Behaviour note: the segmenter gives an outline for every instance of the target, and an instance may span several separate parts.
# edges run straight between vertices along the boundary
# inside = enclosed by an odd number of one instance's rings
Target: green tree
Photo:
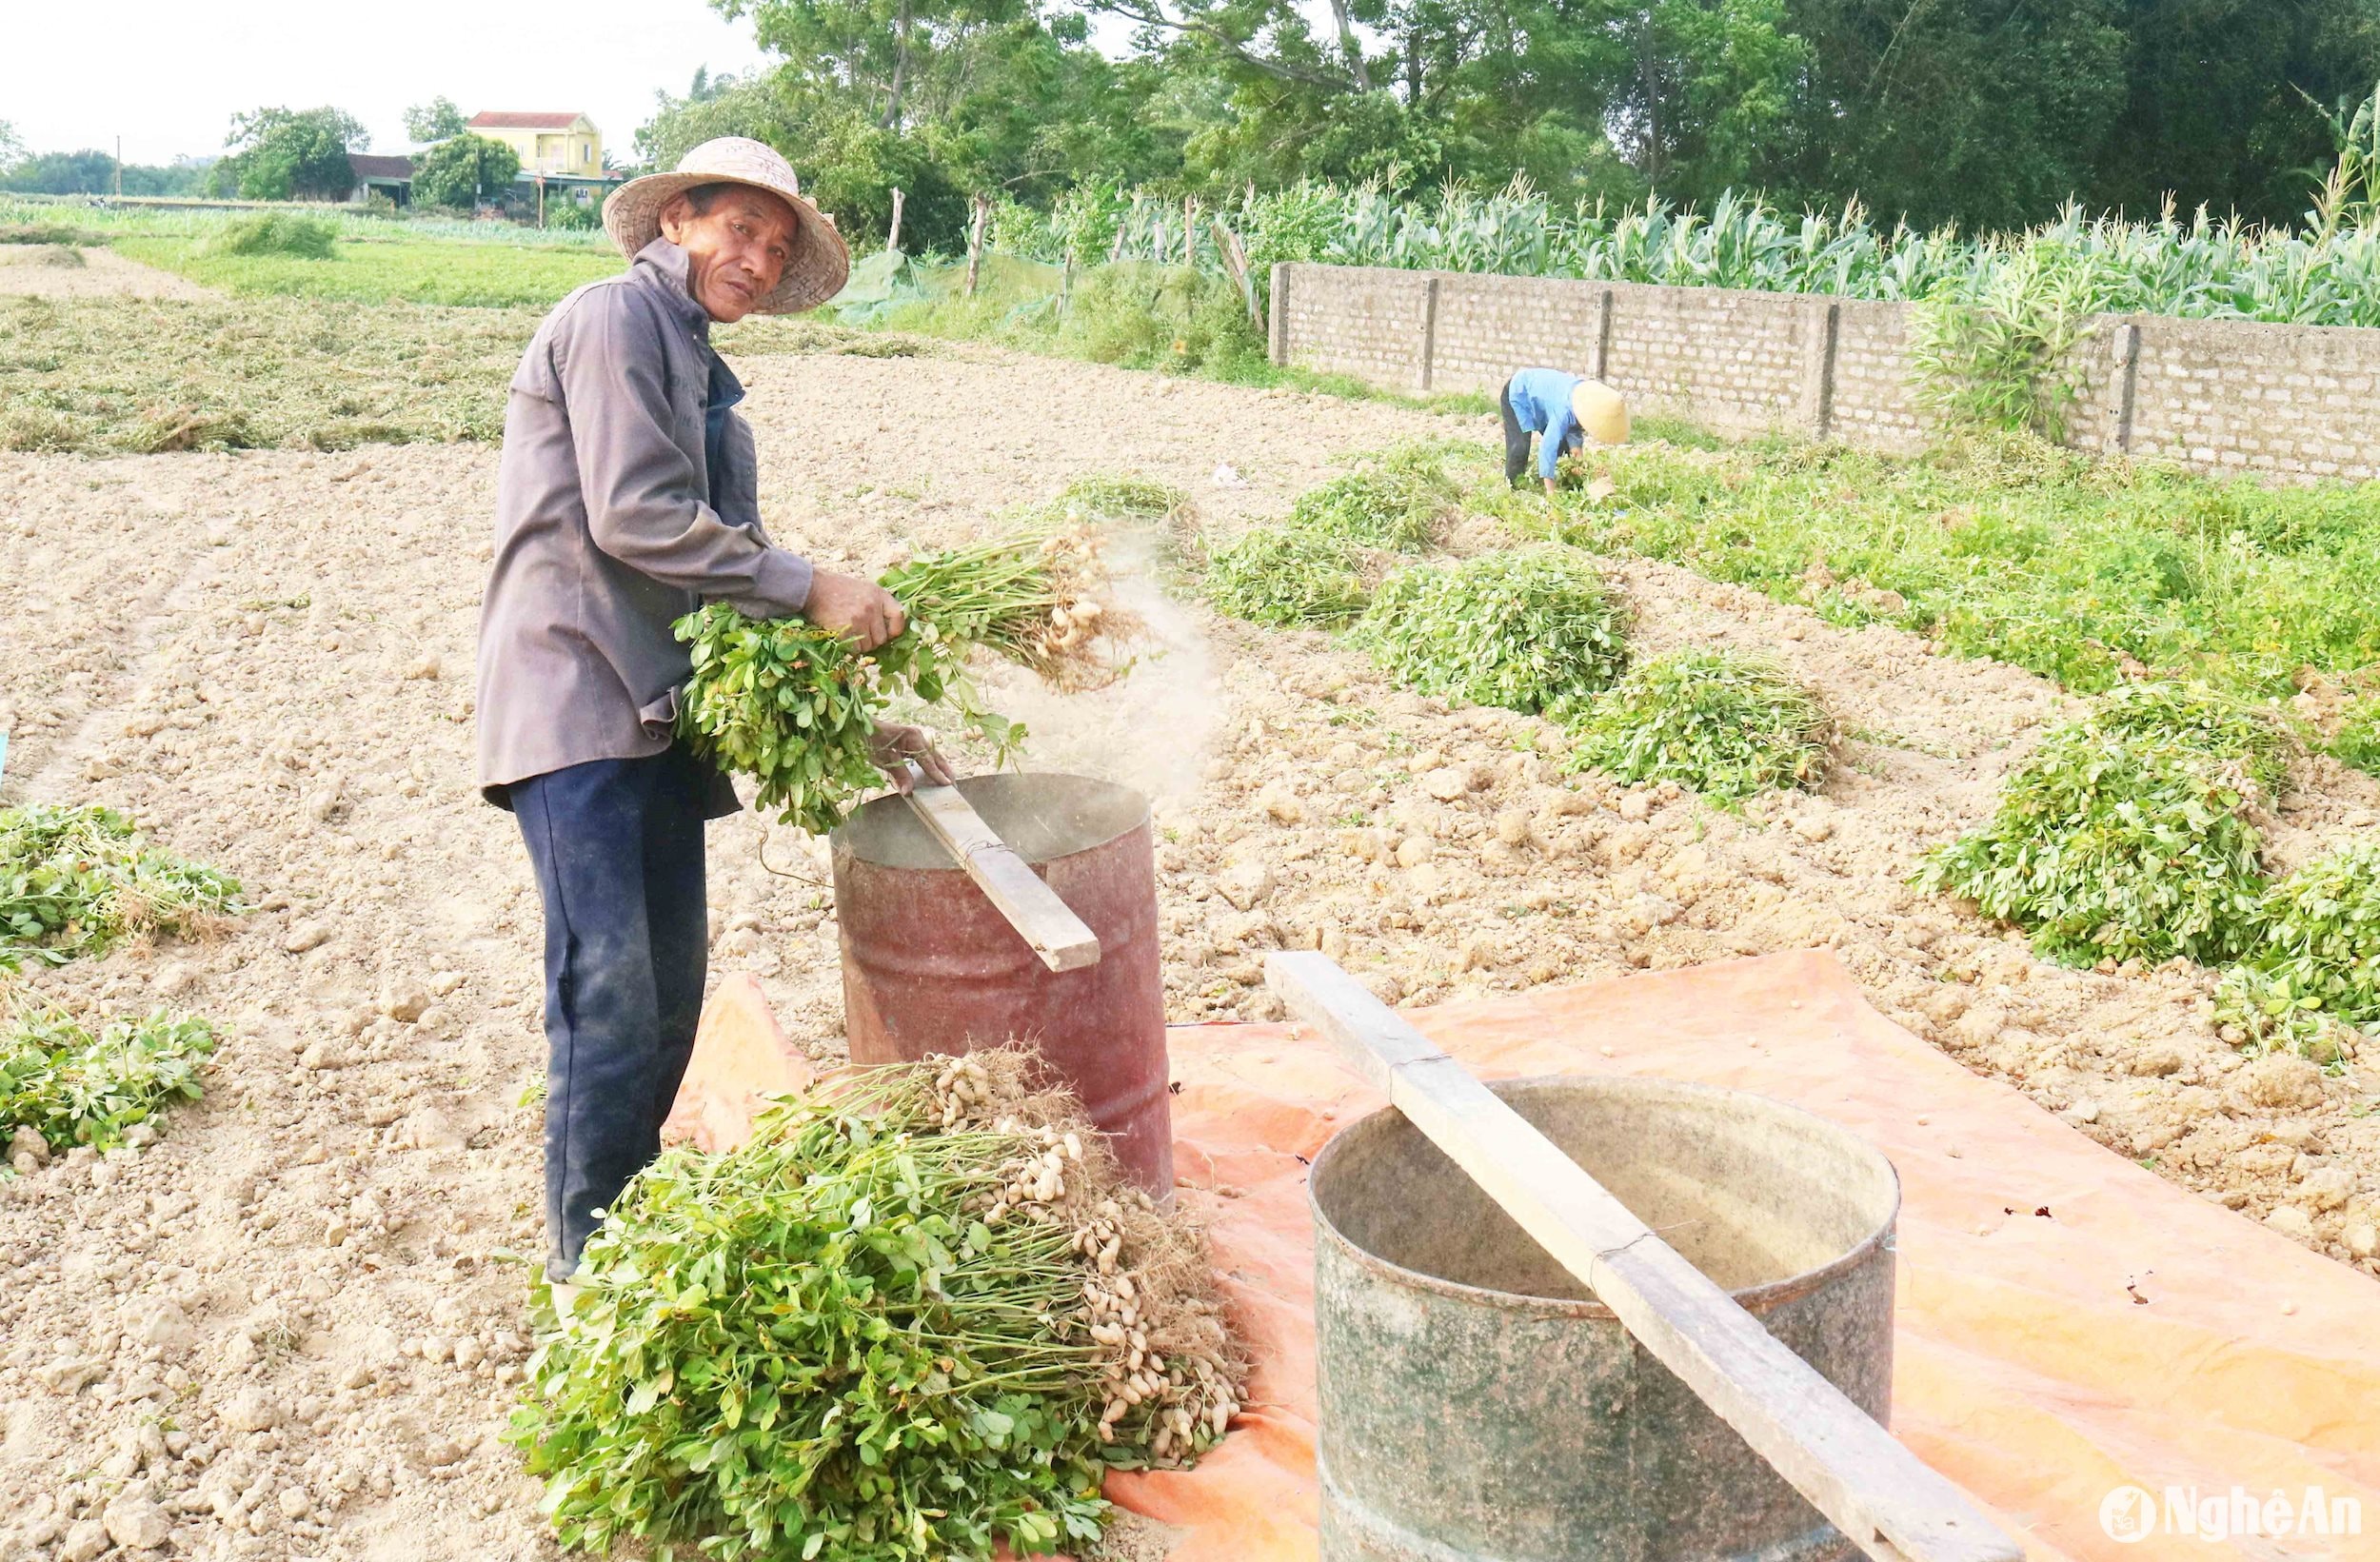
[[[126,165],[122,170],[122,190],[128,195],[157,196],[193,196],[204,192],[212,159],[185,159],[167,165]]]
[[[1089,24],[1079,11],[1042,12],[1035,0],[716,0],[729,15],[749,15],[762,43],[783,60],[775,69],[735,81],[699,75],[685,98],[663,97],[657,117],[638,132],[638,151],[647,166],[668,167],[693,144],[719,134],[747,134],[785,151],[813,197],[854,237],[881,238],[889,221],[891,188],[904,191],[903,247],[954,247],[963,241],[970,192],[1001,193],[1041,207],[1072,185],[1104,176],[1139,183],[1179,168],[1179,142],[1136,111],[1160,80],[1152,63],[1109,61],[1089,44]]]
[[[451,99],[441,95],[425,104],[410,107],[405,111],[403,122],[408,137],[415,142],[442,142],[465,134],[467,129],[466,118]]]
[[[686,98],[663,97],[660,112],[637,132],[640,160],[647,167],[669,168],[693,146],[719,136],[743,135],[776,146],[793,162],[804,194],[836,218],[840,230],[852,239],[882,241],[889,227],[892,188],[904,190],[903,247],[914,251],[962,243],[968,211],[966,192],[953,185],[921,140],[883,129],[863,108],[813,89],[791,71],[780,70],[739,82],[729,76],[698,83]]]
[[[1635,60],[1605,109],[1629,127],[1630,160],[1647,185],[1675,199],[1704,200],[1758,179],[1760,160],[1796,107],[1812,56],[1808,42],[1789,30],[1785,0],[1657,0],[1624,18]]]
[[[24,157],[0,171],[0,189],[54,194],[99,194],[114,189],[117,171],[111,155],[99,149],[88,148],[72,152],[51,152]],[[202,192],[208,165],[186,161],[168,166],[128,165],[121,169],[123,192],[129,195],[187,195]]]
[[[467,133],[446,139],[424,150],[415,158],[412,189],[415,201],[432,206],[472,208],[481,196],[499,194],[510,185],[520,169],[519,154],[506,143]]]
[[[365,129],[354,117],[330,107],[304,110],[271,107],[234,116],[226,145],[230,150],[213,166],[212,181],[215,191],[252,200],[343,199],[355,184],[348,150],[365,140]]]
[[[2201,205],[2274,224],[2293,221],[2309,207],[2311,182],[2328,170],[2335,150],[2329,129],[2307,99],[2325,105],[2369,96],[2380,72],[2380,9],[2367,0],[2130,0],[2126,5],[2125,94],[2089,177],[2077,189],[2089,205],[2152,214],[2169,190],[2186,209]]]
[[[23,160],[27,154],[27,148],[10,121],[0,120],[0,170],[4,170]]]
[[[1836,207],[1854,194],[1885,220],[1996,230],[2048,220],[2069,200],[2147,215],[2170,189],[2183,205],[2284,222],[2305,209],[2334,151],[2322,106],[2364,98],[2380,73],[2380,0],[712,0],[724,15],[746,19],[778,65],[744,80],[700,75],[638,138],[656,163],[708,134],[748,132],[778,145],[864,233],[897,182],[913,196],[904,239],[955,245],[969,192],[1002,194],[1041,211],[1086,181],[1225,198],[1310,177],[1373,182],[1408,196],[1451,180],[1494,188],[1519,172],[1557,201],[1641,198],[1707,204],[1725,189],[1758,189],[1781,204]],[[1130,54],[1111,60],[1088,44],[1089,17],[1129,26]]]
[[[0,188],[20,191],[51,194],[104,194],[113,188],[115,166],[111,154],[100,149],[87,148],[75,151],[40,153],[15,161],[0,178]],[[132,182],[128,177],[127,189],[131,192]]]

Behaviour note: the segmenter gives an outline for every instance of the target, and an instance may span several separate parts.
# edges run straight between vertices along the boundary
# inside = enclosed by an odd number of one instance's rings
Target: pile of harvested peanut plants
[[[1201,1238],[1131,1185],[1072,1096],[1038,1087],[1032,1056],[1006,1050],[843,1073],[769,1109],[745,1145],[721,1156],[669,1151],[625,1192],[585,1254],[586,1287],[531,1361],[528,1390],[509,1434],[547,1484],[546,1506],[564,1544],[602,1552],[627,1536],[726,1559],[799,1557],[814,1562],[907,1562],[988,1556],[996,1541],[1032,1553],[1096,1540],[1107,1512],[1098,1489],[1105,1468],[1185,1465],[1220,1438],[1240,1402],[1245,1366],[1223,1323]]]
[[[679,621],[674,632],[690,645],[692,675],[680,713],[679,732],[698,753],[760,782],[755,805],[814,834],[831,830],[860,794],[880,783],[871,742],[898,698],[946,707],[1002,761],[1023,741],[1023,728],[983,706],[965,672],[968,656],[981,648],[1031,669],[1061,688],[1089,687],[1118,671],[1105,648],[1130,631],[1132,620],[1101,600],[1106,581],[1095,530],[1041,528],[917,558],[886,572],[880,583],[902,603],[910,623],[902,634],[868,654],[802,620],[756,621],[724,604],[711,604]]]

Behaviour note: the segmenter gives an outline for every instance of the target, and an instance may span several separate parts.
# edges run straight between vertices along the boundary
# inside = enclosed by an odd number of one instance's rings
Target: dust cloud
[[[1159,810],[1189,801],[1202,784],[1201,768],[1221,718],[1224,691],[1213,650],[1194,615],[1164,590],[1159,536],[1150,528],[1117,528],[1106,534],[1115,604],[1140,619],[1142,631],[1128,648],[1129,670],[1114,683],[1086,693],[1064,694],[1016,669],[1002,667],[982,680],[995,709],[1026,724],[1029,736],[1019,763],[1024,770],[1067,772],[1109,781],[1140,791]]]

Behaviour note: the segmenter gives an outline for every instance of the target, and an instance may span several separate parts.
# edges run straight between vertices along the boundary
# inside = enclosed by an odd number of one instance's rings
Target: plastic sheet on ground
[[[819,309],[822,317],[852,326],[881,326],[894,310],[905,305],[928,303],[958,294],[964,288],[966,267],[963,261],[943,264],[926,263],[896,250],[881,250],[855,261],[843,288]],[[1062,267],[987,251],[979,264],[977,297],[989,306],[1003,306],[1011,315],[1048,307],[1061,290]]]
[[[1747,1089],[1815,1111],[1867,1137],[1892,1157],[1902,1178],[1893,1429],[1919,1456],[1973,1493],[2038,1558],[2380,1557],[2380,1284],[2193,1195],[2078,1134],[2005,1084],[1976,1076],[1873,1011],[1832,955],[1808,951],[1416,1012],[1417,1025],[1481,1076],[1642,1074]],[[1378,1105],[1321,1043],[1283,1026],[1211,1025],[1171,1030],[1178,1178],[1211,1216],[1216,1260],[1257,1362],[1248,1411],[1195,1472],[1111,1475],[1109,1496],[1178,1531],[1169,1562],[1312,1562],[1317,1547],[1312,1244],[1304,1167],[1337,1128]],[[2308,1489],[2360,1503],[2364,1533],[2183,1536],[2161,1525],[2168,1488],[2226,1498],[2238,1486],[2261,1505],[2281,1492],[2295,1517]],[[2129,1485],[2152,1494],[2161,1523],[2144,1541],[2118,1542],[2101,1522],[2110,1493]],[[722,1072],[698,1055],[696,1076]]]

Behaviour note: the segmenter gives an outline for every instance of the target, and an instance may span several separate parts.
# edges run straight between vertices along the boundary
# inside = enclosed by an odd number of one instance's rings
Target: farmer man
[[[1567,451],[1581,449],[1590,438],[1600,445],[1619,445],[1628,439],[1629,422],[1625,402],[1617,392],[1602,383],[1550,368],[1532,367],[1518,370],[1506,382],[1499,396],[1505,448],[1505,469],[1509,484],[1517,489],[1529,460],[1531,436],[1542,439],[1537,465],[1547,496],[1557,493],[1559,458]]]
[[[673,741],[673,723],[691,663],[671,624],[707,601],[763,618],[801,617],[872,649],[903,630],[903,609],[887,591],[774,546],[760,525],[753,432],[733,409],[744,391],[707,340],[711,323],[811,308],[839,291],[849,268],[846,247],[775,150],[748,138],[721,138],[693,148],[674,171],[631,180],[605,203],[605,230],[632,263],[624,274],[578,287],[546,316],[512,378],[499,474],[494,551],[483,605],[478,657],[478,773],[485,797],[516,815],[544,903],[548,1082],[545,1140],[549,1280],[568,1282],[600,1214],[659,1149],[659,1133],[688,1061],[704,994],[708,939],[704,824],[740,806],[727,778]],[[911,758],[936,781],[948,772],[918,728],[885,726],[876,759],[901,787]]]

